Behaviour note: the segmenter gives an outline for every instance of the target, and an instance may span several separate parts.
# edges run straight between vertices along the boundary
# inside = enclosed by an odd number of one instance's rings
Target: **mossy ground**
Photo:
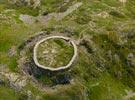
[[[14,46],[18,47],[19,45],[37,32],[44,30],[49,32],[54,31],[64,33],[77,39],[84,39],[88,40],[86,45],[79,45],[79,57],[76,65],[72,69],[69,73],[72,75],[73,79],[77,80],[76,85],[70,84],[65,86],[61,85],[61,88],[55,92],[49,92],[44,93],[33,86],[29,85],[24,89],[32,91],[34,95],[38,95],[41,96],[41,100],[43,99],[53,100],[54,98],[60,100],[66,99],[69,100],[122,100],[126,94],[125,90],[131,90],[135,92],[135,68],[127,63],[127,57],[129,53],[135,54],[134,46],[135,38],[135,0],[129,0],[124,4],[116,0],[83,0],[83,5],[75,11],[63,19],[59,21],[51,21],[47,26],[43,26],[39,24],[26,25],[19,20],[19,15],[23,13],[31,15],[37,16],[40,11],[44,14],[52,12],[60,12],[59,4],[61,4],[61,1],[51,0],[47,0],[46,3],[43,3],[42,8],[39,8],[34,10],[30,9],[30,11],[26,10],[22,7],[15,7],[11,6],[10,8],[15,9],[15,11],[7,12],[3,12],[9,8],[8,3],[3,0],[0,4],[0,12],[2,15],[0,15],[0,65],[7,65],[11,70],[15,72],[19,70],[17,66],[17,60],[18,54],[14,56],[10,57],[8,52],[11,47]],[[0,99],[8,100],[9,99],[14,100],[19,95],[14,95],[14,90],[0,85],[1,89],[0,90]],[[73,4],[80,0],[70,0]],[[66,4],[64,7],[66,10],[70,4]],[[48,83],[49,83],[51,79],[47,77]],[[130,99],[134,100],[135,96]],[[30,8],[24,7],[28,10]],[[37,11],[35,15],[35,10]],[[6,16],[4,18],[1,16]]]

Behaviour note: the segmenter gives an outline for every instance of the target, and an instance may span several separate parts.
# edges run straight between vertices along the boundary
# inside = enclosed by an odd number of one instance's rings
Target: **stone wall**
[[[77,56],[77,47],[73,40],[70,39],[70,38],[62,36],[52,36],[45,38],[36,43],[35,48],[34,46],[34,50],[33,59],[34,61],[37,66],[46,70],[54,71],[63,70],[69,68],[73,63]],[[39,63],[37,59],[37,49],[39,44],[49,39],[56,39],[54,38],[63,39],[67,41],[68,39],[72,45],[74,49],[74,53],[72,58],[66,66],[62,66],[57,68],[53,68],[50,66],[51,67],[45,66],[44,66],[40,64]]]

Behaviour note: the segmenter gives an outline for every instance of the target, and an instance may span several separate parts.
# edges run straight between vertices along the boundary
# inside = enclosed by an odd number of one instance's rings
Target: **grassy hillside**
[[[135,38],[135,0],[128,0],[124,3],[119,0],[41,0],[41,4],[36,9],[28,5],[23,3],[15,4],[6,0],[0,0],[0,100],[25,100],[29,98],[31,100],[91,100],[122,100],[126,98],[129,100],[135,100]],[[8,71],[8,73],[16,73],[21,76],[22,74],[22,69],[18,62],[20,55],[26,55],[24,54],[20,54],[21,50],[18,48],[26,41],[32,42],[28,39],[37,35],[39,31],[43,31],[47,34],[55,34],[60,33],[61,35],[65,35],[73,39],[77,42],[78,52],[78,56],[77,60],[70,70],[57,73],[48,73],[37,78],[43,82],[37,81],[33,85],[33,78],[28,77],[28,81],[25,87],[18,91],[15,87],[10,85],[10,80],[3,78],[3,69]],[[69,7],[77,3],[78,2],[82,2],[82,5],[72,12],[63,18],[59,20],[53,16],[50,20],[45,20],[40,16],[49,16],[65,12]],[[31,24],[26,23],[19,19],[21,14],[32,16],[35,21]],[[25,54],[31,57],[32,53],[28,47],[28,54]],[[69,79],[67,84],[65,80]],[[30,62],[28,58],[26,62]],[[6,81],[6,85],[2,83]],[[6,72],[4,75],[8,74]]]

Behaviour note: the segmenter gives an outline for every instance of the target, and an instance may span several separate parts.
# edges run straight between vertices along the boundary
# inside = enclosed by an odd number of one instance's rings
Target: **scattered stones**
[[[68,8],[70,9],[66,9],[68,10],[63,13],[59,13],[56,15],[56,19],[59,20],[63,19],[65,17],[74,11],[82,5],[82,2],[79,2],[75,4],[70,7]]]
[[[43,24],[43,25],[47,25],[50,20],[53,19],[58,21],[63,19],[63,18],[67,16],[78,8],[82,5],[82,2],[79,2],[75,4],[72,6],[68,8],[70,9],[66,9],[68,10],[62,13],[52,13],[45,15],[47,16],[42,16],[40,15],[36,17],[31,16],[27,15],[20,15],[20,18],[19,19],[25,23],[28,24],[32,24],[37,21]]]
[[[36,18],[32,16],[27,15],[23,15],[21,14],[19,18],[20,20],[27,24],[34,24],[32,23],[36,22]]]
[[[96,15],[103,18],[108,18],[109,16],[110,15],[106,12],[104,11]]]
[[[19,90],[23,89],[21,88],[24,87],[26,84],[26,78],[22,76],[18,75],[14,73],[8,73],[10,74],[6,74],[6,76],[8,79],[10,83],[10,85],[13,89],[14,88],[19,91]]]
[[[9,51],[9,56],[11,57],[16,55],[17,53],[16,46],[12,46]]]
[[[41,1],[39,0],[33,0],[34,4],[32,5],[34,9],[39,7],[41,5]]]
[[[12,73],[8,71],[2,71],[1,73],[0,71],[0,75],[1,75],[6,78],[9,82],[9,85],[16,90],[19,91],[27,84],[26,80],[27,82],[27,77],[25,76],[19,75],[21,74]]]
[[[129,53],[127,57],[127,61],[128,65],[134,66],[135,68],[135,55],[133,53]]]

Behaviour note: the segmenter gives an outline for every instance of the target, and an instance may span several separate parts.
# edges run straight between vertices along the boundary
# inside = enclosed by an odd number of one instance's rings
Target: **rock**
[[[19,91],[27,84],[26,80],[27,82],[27,78],[24,76],[14,73],[8,72],[3,72],[5,71],[1,72],[0,71],[1,76],[2,74],[4,78],[5,77],[9,82],[9,85],[16,90]]]
[[[15,82],[15,86],[19,88],[20,89],[25,86],[26,86],[26,79],[24,78],[25,79],[21,79]]]
[[[68,8],[65,12],[61,13],[57,13],[59,14],[55,13],[53,14],[56,20],[61,20],[65,17],[69,15],[71,13],[79,8],[83,3],[82,2],[78,2]]]
[[[25,23],[28,24],[32,24],[37,21],[42,24],[45,25],[47,25],[49,21],[53,18],[53,19],[59,21],[57,20],[62,20],[63,18],[67,16],[71,13],[79,8],[82,4],[82,2],[77,2],[77,3],[71,6],[67,9],[68,10],[62,13],[52,13],[48,14],[45,16],[40,15],[36,17],[31,16],[27,15],[20,15],[20,18],[19,19]],[[34,3],[32,6],[35,8],[39,6],[40,5],[39,1],[40,3],[40,0],[32,0]],[[30,5],[32,4],[28,3],[26,4]]]
[[[36,8],[40,6],[41,4],[40,0],[32,0],[34,1],[33,8]]]
[[[16,55],[17,53],[16,46],[12,46],[9,51],[9,56],[11,57]]]
[[[110,15],[106,12],[104,11],[96,15],[103,18],[105,18],[110,17],[108,16]]]
[[[135,68],[135,55],[133,53],[129,53],[127,57],[127,64],[130,66],[134,66]]]
[[[128,59],[132,59],[134,57],[133,53],[129,53],[128,55]]]
[[[32,16],[26,15],[22,15],[22,13],[19,17],[20,20],[26,24],[32,24],[36,22],[36,18]]]
[[[28,100],[32,100],[32,93],[29,89],[27,92]]]

